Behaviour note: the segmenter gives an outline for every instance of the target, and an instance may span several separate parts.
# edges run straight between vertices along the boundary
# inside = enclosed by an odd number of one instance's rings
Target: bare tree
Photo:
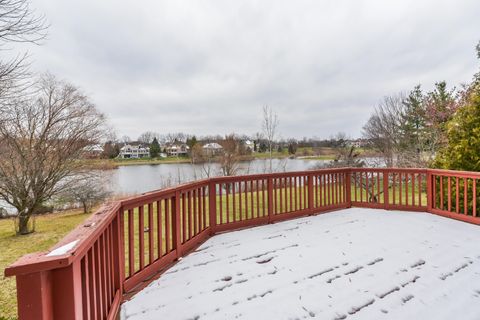
[[[38,44],[45,38],[47,27],[44,17],[36,14],[30,8],[27,0],[0,0],[0,51],[6,50],[7,43],[18,42],[24,43],[26,42]],[[10,61],[0,61],[0,103],[4,103],[15,96],[18,96],[20,92],[24,90],[26,85],[24,82],[28,77],[28,65],[27,61],[28,55],[25,53],[18,55]]]
[[[231,134],[226,136],[224,140],[220,142],[223,148],[222,156],[221,154],[220,159],[220,164],[222,172],[224,176],[232,176],[236,174],[239,168],[238,163],[239,162],[238,155],[238,148],[239,142],[236,138],[234,134]]]
[[[179,142],[183,143],[186,142],[187,136],[187,135],[181,132],[176,132],[178,133],[169,133],[165,136],[166,142],[171,144]]]
[[[376,108],[373,114],[363,128],[363,134],[365,138],[369,140],[373,147],[379,151],[383,156],[388,167],[392,167],[394,164],[394,159],[396,152],[401,144],[403,113],[402,114],[404,97],[403,95],[398,95],[394,96],[386,96],[383,100]]]
[[[192,164],[204,162],[207,160],[209,155],[205,154],[202,146],[200,143],[197,143],[193,145],[190,150],[191,158],[191,162]]]
[[[58,80],[50,75],[45,75],[37,81],[35,92],[26,99],[12,100],[0,115],[0,122],[4,122],[0,129],[0,152],[2,156],[0,160],[0,198],[17,209],[19,233],[23,234],[31,232],[28,227],[29,219],[36,213],[42,204],[77,182],[75,178],[82,170],[87,170],[84,161],[79,161],[85,153],[88,146],[98,143],[105,131],[105,118],[79,89],[72,85]]]
[[[70,184],[68,188],[63,191],[60,197],[63,201],[81,205],[84,213],[89,213],[93,207],[108,198],[112,194],[107,185],[108,177],[105,172],[91,172],[80,174],[74,178],[75,182],[74,184]]]
[[[131,138],[129,136],[125,135],[123,136],[122,136],[120,140],[123,144],[127,144],[131,142]]]
[[[149,144],[155,139],[153,138],[157,138],[158,141],[160,137],[160,136],[158,133],[150,131],[147,131],[143,133],[138,137],[138,141],[145,144]]]
[[[269,153],[269,172],[273,172],[272,164],[273,154],[272,155],[273,150],[273,146],[276,136],[277,132],[277,128],[279,123],[278,117],[276,113],[274,113],[273,109],[267,105],[263,106],[263,117],[262,128],[264,136],[267,141],[267,145]]]

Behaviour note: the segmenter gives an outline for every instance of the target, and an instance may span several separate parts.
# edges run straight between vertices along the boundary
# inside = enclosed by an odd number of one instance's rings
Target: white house
[[[90,158],[96,158],[100,157],[104,150],[103,146],[99,144],[94,144],[96,145],[90,145],[85,147],[84,149],[85,153],[85,157]]]
[[[254,150],[254,142],[250,140],[246,140],[244,143],[247,150],[249,150],[253,152]]]
[[[223,148],[221,145],[215,142],[211,143],[208,143],[202,146],[203,150],[203,151],[205,154],[212,155],[216,155],[222,152]]]
[[[189,148],[186,144],[170,144],[172,145],[168,145],[165,149],[168,156],[185,156],[188,154]]]
[[[136,145],[130,144],[126,144],[120,149],[119,158],[123,158],[125,159],[130,158],[134,159],[136,158],[140,158],[149,157],[150,155],[150,151],[148,146],[144,146],[140,144]]]

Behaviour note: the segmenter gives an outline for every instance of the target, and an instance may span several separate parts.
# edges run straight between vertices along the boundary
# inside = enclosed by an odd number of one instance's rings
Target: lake
[[[218,176],[222,175],[219,163],[201,164],[177,163],[179,164],[134,165],[128,166],[121,166],[117,169],[113,170],[110,183],[112,192],[117,195],[128,195],[145,192],[179,184],[185,182],[201,179],[209,176]],[[324,160],[298,159],[290,159],[272,159],[272,167],[274,172],[295,171],[309,170],[320,164],[324,164],[330,161]],[[264,173],[268,172],[269,164],[269,159],[258,159],[239,163],[238,174],[247,174]]]
[[[143,165],[136,165],[122,166],[114,170],[104,171],[106,183],[115,196],[127,196],[146,192],[180,184],[186,182],[216,176],[222,175],[219,163],[203,164],[175,163],[169,163],[167,164]],[[287,159],[272,159],[272,167],[274,172],[299,171],[314,169],[315,166],[326,164],[331,160],[293,159]],[[237,174],[243,174],[268,173],[269,159],[257,159],[250,161],[240,162]],[[363,159],[369,166],[384,166],[384,162],[378,158],[365,158]],[[9,213],[13,213],[14,209],[0,201],[0,207],[4,207]]]

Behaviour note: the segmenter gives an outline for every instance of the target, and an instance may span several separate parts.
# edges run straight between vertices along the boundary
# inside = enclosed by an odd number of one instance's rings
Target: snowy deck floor
[[[480,227],[429,214],[355,208],[214,236],[122,306],[121,319],[311,319],[480,319]]]

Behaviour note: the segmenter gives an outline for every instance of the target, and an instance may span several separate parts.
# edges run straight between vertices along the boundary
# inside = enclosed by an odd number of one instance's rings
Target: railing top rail
[[[315,174],[328,173],[333,173],[346,172],[350,170],[350,168],[347,167],[343,168],[332,168],[318,169],[299,171],[295,171],[272,173],[252,174],[246,175],[228,176],[214,177],[210,178],[210,181],[215,182],[233,182],[237,181],[250,180],[263,179],[285,177],[298,176],[302,176]]]
[[[421,168],[398,168],[394,167],[378,168],[371,168],[355,167],[349,169],[353,172],[390,172],[411,173],[423,173],[423,174],[427,173],[429,169]]]
[[[480,179],[480,172],[460,171],[451,170],[435,169],[428,169],[428,172],[432,174],[440,175],[445,176],[453,176],[461,178],[471,178]]]
[[[47,252],[38,252],[26,255],[20,258],[5,269],[5,276],[10,276],[50,270],[67,266],[76,260],[82,258],[89,249],[115,217],[120,207],[120,202],[112,202],[102,207],[89,217],[86,221],[79,225],[64,237]],[[47,255],[52,251],[69,245],[70,244],[75,244],[63,252],[61,249],[59,254],[51,256]]]

